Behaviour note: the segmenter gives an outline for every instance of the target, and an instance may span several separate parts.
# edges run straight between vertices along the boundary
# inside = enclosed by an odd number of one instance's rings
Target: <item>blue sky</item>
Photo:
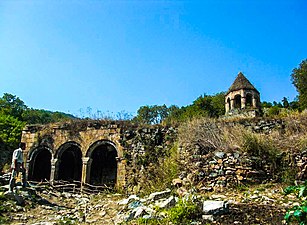
[[[290,79],[291,70],[307,57],[307,2],[303,0],[283,1],[246,0],[178,1],[102,1],[76,0],[72,1],[40,0],[1,0],[0,5],[0,94],[9,93],[16,95],[24,101],[26,105],[33,108],[72,113],[77,116],[89,107],[94,111],[115,112],[125,111],[134,114],[141,105],[173,105],[184,106],[190,104],[201,94],[214,94],[228,89],[241,70],[260,92],[262,101],[280,101],[284,96],[293,101],[297,93]]]

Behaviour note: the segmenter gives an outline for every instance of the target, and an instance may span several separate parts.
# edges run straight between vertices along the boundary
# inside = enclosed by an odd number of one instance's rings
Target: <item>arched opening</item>
[[[253,98],[252,94],[248,93],[246,96],[246,107],[250,108],[253,107]]]
[[[51,166],[51,160],[52,156],[50,150],[46,148],[42,147],[34,150],[33,151],[30,155],[29,167],[28,176],[28,180],[37,181],[39,181],[50,180]]]
[[[89,183],[93,185],[105,185],[110,187],[114,187],[116,183],[117,175],[117,152],[115,146],[110,142],[104,141],[100,141],[91,146],[89,151],[89,155],[91,162],[89,165]]]
[[[241,95],[236,95],[234,98],[234,108],[239,109],[241,109]]]
[[[228,110],[231,110],[231,102],[230,98],[227,98],[227,104]]]
[[[59,180],[74,181],[72,180],[81,181],[82,171],[82,153],[80,147],[75,143],[66,143],[60,147],[58,157],[58,164],[57,179]]]

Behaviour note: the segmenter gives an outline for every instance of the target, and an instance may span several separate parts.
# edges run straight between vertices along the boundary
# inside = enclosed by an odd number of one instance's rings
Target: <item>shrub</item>
[[[284,217],[286,221],[290,223],[294,221],[296,221],[301,225],[306,225],[307,223],[307,181],[305,181],[305,183],[301,185],[295,186],[291,186],[287,187],[284,191],[286,195],[289,194],[293,193],[296,194],[297,197],[300,202],[300,204],[293,207],[289,210],[287,212]]]
[[[197,203],[194,202],[190,199],[186,200],[182,199],[179,199],[179,200],[175,207],[171,208],[168,212],[167,210],[168,217],[171,223],[180,225],[189,224],[191,223],[191,220],[196,219],[198,218],[200,214],[200,210]]]

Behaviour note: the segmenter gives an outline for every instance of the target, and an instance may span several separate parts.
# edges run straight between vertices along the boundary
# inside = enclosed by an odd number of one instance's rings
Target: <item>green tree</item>
[[[290,105],[288,99],[285,97],[284,96],[282,100],[283,108],[289,108]]]
[[[18,97],[14,95],[8,93],[4,93],[3,97],[1,98],[0,99],[0,112],[6,115],[8,115],[12,116],[21,120],[23,112],[27,109],[27,107],[22,100]]]
[[[264,108],[269,108],[273,106],[274,105],[270,102],[263,101],[261,104],[261,107]]]
[[[142,106],[138,109],[136,118],[134,120],[140,123],[149,124],[158,124],[162,122],[168,115],[168,109],[166,105],[158,106],[159,105],[155,105],[151,106]]]
[[[0,114],[0,139],[10,148],[16,148],[20,140],[23,127],[24,129],[25,123],[12,116],[8,115]]]
[[[293,69],[291,76],[292,83],[293,83],[297,90],[299,95],[298,96],[299,103],[302,110],[307,108],[307,58],[300,63],[300,64],[298,68]]]

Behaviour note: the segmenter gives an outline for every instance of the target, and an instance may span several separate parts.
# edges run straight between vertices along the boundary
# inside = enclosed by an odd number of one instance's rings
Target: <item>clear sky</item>
[[[307,0],[274,1],[266,0],[159,1],[155,0],[133,1],[47,0],[0,0],[0,94],[9,93],[16,95],[24,101],[26,105],[32,108],[66,112],[80,116],[80,109],[85,110],[89,107],[94,111],[99,110],[103,112],[119,112],[123,110],[134,114],[141,105],[173,105],[183,106],[191,104],[196,98],[205,93],[211,95],[228,89],[241,70],[260,92],[262,101],[280,101],[284,96],[293,101],[297,93],[290,79],[291,70],[307,57]]]

